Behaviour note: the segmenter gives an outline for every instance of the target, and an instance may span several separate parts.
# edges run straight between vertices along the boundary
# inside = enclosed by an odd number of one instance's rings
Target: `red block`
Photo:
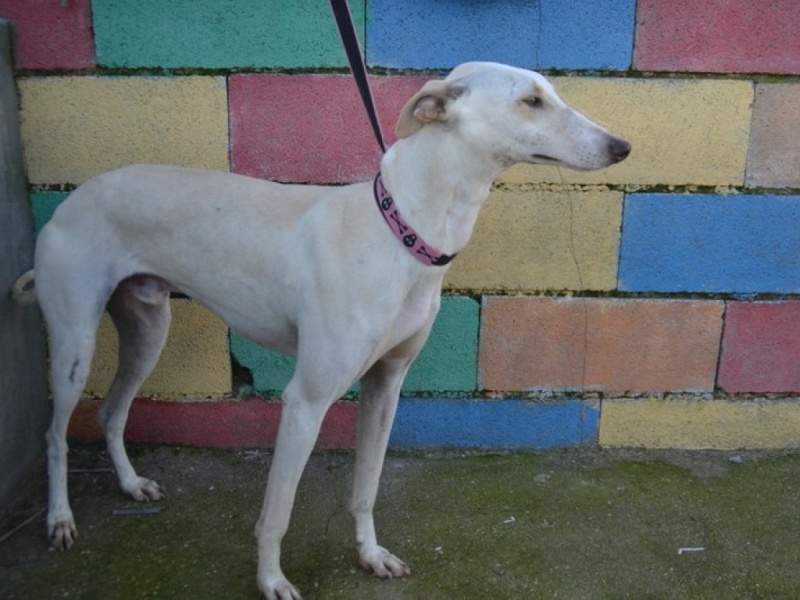
[[[793,74],[800,73],[800,3],[796,0],[638,0],[634,58],[634,68],[647,71],[684,71],[730,73],[760,73]]]
[[[14,51],[16,67],[22,69],[83,69],[93,67],[95,63],[90,4],[90,0],[70,0],[66,3],[55,0],[0,0],[0,16],[12,22],[14,31]]]
[[[371,179],[378,170],[380,154],[353,78],[348,75],[300,75],[240,74],[231,76],[229,82],[229,101],[231,140],[231,165],[234,172],[277,181],[299,183],[346,183]],[[423,77],[372,77],[371,84],[386,143],[394,141],[393,130],[402,105],[426,82]]]
[[[132,406],[125,433],[126,440],[130,442],[212,447],[273,447],[276,439],[281,411],[281,403],[256,399],[233,401],[167,402],[139,399]],[[339,401],[327,413],[316,446],[323,449],[353,448],[355,444],[357,413],[357,404]],[[70,439],[89,440],[102,439],[102,433],[95,419],[99,401],[84,401],[79,404],[70,423],[69,435]]]
[[[729,304],[726,312],[719,377],[719,386],[728,393],[743,393],[796,392],[800,391],[800,301],[787,302],[736,302]]]

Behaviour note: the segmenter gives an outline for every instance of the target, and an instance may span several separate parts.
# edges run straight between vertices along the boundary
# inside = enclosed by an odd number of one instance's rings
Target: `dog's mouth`
[[[533,162],[541,164],[562,164],[562,162],[555,158],[548,155],[540,154],[534,154],[530,156],[532,157]]]

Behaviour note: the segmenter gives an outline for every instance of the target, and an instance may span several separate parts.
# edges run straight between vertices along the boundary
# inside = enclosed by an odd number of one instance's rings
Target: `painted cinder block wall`
[[[466,60],[494,60],[546,72],[567,101],[633,142],[630,160],[603,172],[582,173],[548,167],[520,166],[507,170],[493,188],[471,242],[449,271],[442,311],[429,342],[408,378],[391,441],[393,447],[543,448],[568,444],[700,448],[800,447],[800,69],[800,4],[792,0],[730,0],[722,4],[681,0],[521,0],[447,3],[424,0],[352,0],[385,132],[390,132],[402,104],[423,82]],[[371,178],[380,159],[325,2],[71,0],[67,2],[0,0],[0,14],[15,25],[15,60],[27,176],[37,231],[72,188],[99,172],[129,163],[169,163],[229,171],[287,182],[337,184]],[[128,430],[130,439],[210,445],[269,445],[274,437],[280,390],[291,374],[291,360],[248,344],[192,300],[175,298],[175,323],[164,357],[134,406]],[[353,445],[356,405],[346,400],[333,407],[319,443],[324,447]],[[113,373],[114,333],[104,321],[89,393],[101,396]],[[77,437],[97,436],[92,415],[98,401],[88,398],[80,407],[71,433]]]

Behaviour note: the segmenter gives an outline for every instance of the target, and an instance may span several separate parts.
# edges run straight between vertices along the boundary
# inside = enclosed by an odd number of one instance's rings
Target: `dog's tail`
[[[33,268],[20,276],[14,283],[12,287],[11,294],[13,299],[20,304],[31,304],[35,302],[37,298],[36,295],[34,271]]]

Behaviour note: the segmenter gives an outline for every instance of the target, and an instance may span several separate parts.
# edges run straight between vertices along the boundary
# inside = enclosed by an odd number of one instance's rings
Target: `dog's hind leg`
[[[67,481],[67,460],[68,446],[66,438],[69,421],[86,383],[94,350],[96,330],[100,315],[92,314],[88,308],[85,312],[75,313],[45,310],[49,333],[53,399],[53,416],[47,435],[47,458],[49,482],[49,499],[47,521],[48,535],[53,546],[61,550],[69,549],[77,537],[77,531],[68,498]]]
[[[115,468],[121,489],[138,501],[158,500],[164,496],[163,491],[154,481],[138,476],[128,457],[124,445],[124,431],[130,407],[138,389],[155,367],[167,338],[171,318],[168,291],[158,280],[142,276],[137,276],[121,283],[110,299],[107,308],[118,333],[119,339],[119,363],[117,372],[98,415],[98,419],[106,437],[107,447]]]
[[[381,578],[401,577],[410,574],[410,569],[403,561],[378,544],[373,515],[374,506],[387,445],[398,403],[401,386],[411,362],[409,358],[380,360],[362,377],[357,438],[356,458],[352,499],[350,509],[355,521],[357,545],[361,567]]]

